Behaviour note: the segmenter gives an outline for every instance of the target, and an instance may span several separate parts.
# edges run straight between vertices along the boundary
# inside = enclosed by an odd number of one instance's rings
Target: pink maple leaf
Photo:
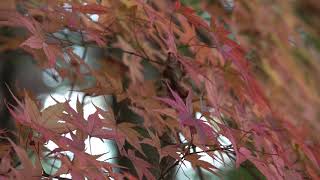
[[[44,40],[40,37],[42,36],[34,35],[30,37],[27,40],[21,44],[21,46],[28,46],[34,49],[41,49],[43,46]]]
[[[205,144],[206,143],[210,141],[216,141],[216,137],[213,129],[210,125],[210,124],[203,120],[198,119],[194,117],[192,103],[192,95],[190,90],[189,93],[186,99],[186,104],[181,98],[181,97],[168,86],[174,98],[175,99],[165,98],[157,98],[160,100],[164,102],[173,108],[175,108],[178,112],[178,116],[180,125],[183,126],[188,126],[193,134],[196,133],[199,135],[200,139],[201,142]]]
[[[190,90],[186,100],[186,103],[181,99],[179,95],[168,86],[170,91],[173,96],[174,99],[166,98],[157,98],[170,106],[174,108],[178,111],[179,115],[180,125],[187,125],[191,123],[191,124],[193,124],[189,121],[194,119],[193,113],[192,102],[192,96],[190,92]]]

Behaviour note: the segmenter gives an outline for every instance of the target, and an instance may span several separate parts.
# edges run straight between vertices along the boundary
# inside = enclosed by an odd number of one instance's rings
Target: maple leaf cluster
[[[237,168],[249,160],[267,179],[300,179],[319,176],[320,165],[319,146],[307,143],[306,133],[298,128],[290,116],[283,115],[284,109],[279,109],[273,99],[265,94],[266,85],[262,85],[260,79],[256,77],[245,50],[247,42],[243,40],[244,47],[230,37],[232,33],[226,27],[226,23],[212,13],[210,21],[203,19],[192,8],[177,1],[157,1],[145,2],[141,0],[91,0],[82,1],[56,0],[42,1],[38,0],[26,1],[14,1],[19,8],[9,8],[0,10],[0,27],[24,28],[25,36],[17,43],[13,43],[16,48],[21,48],[32,55],[41,68],[54,68],[63,79],[80,86],[79,90],[89,96],[110,96],[114,100],[106,110],[94,105],[95,112],[84,118],[84,104],[77,98],[76,108],[72,108],[69,99],[43,109],[41,104],[26,90],[20,99],[16,98],[17,106],[6,105],[15,120],[17,128],[17,141],[8,140],[10,148],[6,148],[0,164],[0,177],[6,179],[21,179],[62,178],[62,174],[71,174],[73,179],[124,179],[167,179],[174,168],[188,160],[193,167],[202,168],[220,177],[223,175],[220,167],[201,159],[201,152],[225,165],[225,156],[232,160]],[[113,141],[116,147],[120,158],[129,163],[121,164],[98,160],[102,155],[92,155],[86,151],[85,139],[95,138]],[[74,46],[100,49],[104,54],[98,62],[98,67],[93,66],[75,53]],[[276,69],[269,69],[269,73],[283,71],[290,75],[289,67],[280,64]],[[56,171],[47,172],[41,164],[49,159]],[[119,104],[125,104],[132,116],[124,116]],[[281,54],[274,53],[272,62],[281,63]],[[51,151],[45,146],[50,140],[58,146]],[[222,135],[232,143],[226,144],[219,140]],[[237,9],[238,14],[245,14],[244,5]],[[84,85],[87,79],[91,79],[90,85]],[[229,24],[233,25],[238,21],[230,20]],[[277,82],[282,81],[277,76],[273,76]],[[70,33],[79,38],[69,38]],[[196,113],[200,113],[201,117],[196,119]],[[149,156],[151,149],[153,153],[153,159]],[[71,152],[73,156],[68,156],[65,152]],[[149,70],[157,73],[151,76]],[[99,19],[92,19],[94,14]],[[269,53],[265,49],[262,54]],[[19,159],[18,164],[14,157]]]

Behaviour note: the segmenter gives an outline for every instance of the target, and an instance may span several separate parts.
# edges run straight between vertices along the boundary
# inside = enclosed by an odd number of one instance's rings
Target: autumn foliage
[[[222,172],[220,168],[201,159],[200,151],[224,164],[223,154],[233,161],[236,169],[246,162],[251,162],[266,179],[318,179],[320,175],[320,157],[318,133],[320,129],[318,121],[320,100],[319,93],[319,61],[313,61],[320,55],[315,51],[310,55],[294,29],[297,25],[304,25],[294,17],[288,4],[276,1],[289,19],[277,18],[270,4],[264,4],[259,1],[238,1],[232,15],[225,13],[220,4],[213,4],[203,1],[200,8],[210,13],[210,20],[203,19],[192,7],[178,1],[165,1],[122,0],[82,1],[57,0],[37,1],[21,0],[6,4],[0,11],[0,27],[20,28],[25,31],[23,36],[5,40],[10,46],[2,47],[1,51],[20,48],[31,54],[41,68],[54,68],[63,79],[80,88],[70,91],[80,91],[89,96],[112,96],[112,102],[106,110],[95,105],[96,111],[84,119],[82,99],[78,98],[75,109],[70,106],[70,98],[44,109],[31,92],[26,90],[18,94],[12,93],[18,105],[6,104],[16,123],[16,142],[9,139],[3,151],[0,166],[0,177],[4,179],[20,179],[61,178],[60,175],[70,173],[73,179],[111,179],[166,179],[185,161],[190,162],[194,168],[201,168],[222,178]],[[88,137],[114,141],[120,158],[129,164],[97,160],[99,156],[85,152],[85,141]],[[101,49],[104,53],[97,66],[92,66],[73,51],[73,45]],[[41,165],[48,159],[52,160],[52,166],[57,166],[54,162],[60,162],[56,171],[45,171]],[[296,51],[307,57],[302,68],[295,60],[291,51]],[[125,118],[119,104],[125,105],[135,119]],[[50,140],[58,146],[55,150],[48,150],[45,145]],[[74,34],[78,39],[67,38],[60,34]],[[221,136],[227,138],[232,144],[222,143]],[[290,45],[289,37],[295,39],[295,46]],[[67,155],[66,151],[74,153],[72,159]],[[196,113],[201,113],[201,117],[196,119]],[[307,70],[309,80],[304,79]],[[97,20],[93,19],[92,15],[98,16]],[[91,83],[85,83],[89,78]]]

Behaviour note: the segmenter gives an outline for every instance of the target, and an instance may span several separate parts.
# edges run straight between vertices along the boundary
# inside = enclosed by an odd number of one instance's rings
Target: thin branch
[[[154,60],[153,60],[149,58],[134,52],[129,51],[121,49],[120,50],[124,53],[130,54],[144,59],[150,60],[148,61],[155,63],[156,63],[160,65],[164,65],[164,63]]]
[[[182,161],[188,156],[195,154],[206,152],[213,152],[219,150],[228,150],[233,148],[232,146],[228,146],[224,148],[218,148],[206,150],[193,152],[192,153],[188,152],[187,152],[182,156],[180,160],[177,160],[164,171],[164,173],[162,173],[158,179],[158,180],[165,179],[165,178],[170,171]]]
[[[54,178],[60,180],[72,180],[69,178],[65,178],[58,176],[54,176],[54,177],[49,174],[47,174],[43,169],[42,177],[52,178],[53,179]]]

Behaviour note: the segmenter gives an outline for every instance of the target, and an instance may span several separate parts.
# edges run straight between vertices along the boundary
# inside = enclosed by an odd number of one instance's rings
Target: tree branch
[[[233,148],[232,146],[228,146],[224,148],[218,147],[220,148],[218,148],[206,150],[193,152],[192,153],[188,152],[185,153],[181,158],[181,160],[177,160],[171,165],[162,173],[158,179],[158,180],[165,179],[165,178],[170,171],[182,161],[186,158],[185,157],[195,154],[206,152],[211,152],[219,150],[223,151],[224,150],[229,150]]]

